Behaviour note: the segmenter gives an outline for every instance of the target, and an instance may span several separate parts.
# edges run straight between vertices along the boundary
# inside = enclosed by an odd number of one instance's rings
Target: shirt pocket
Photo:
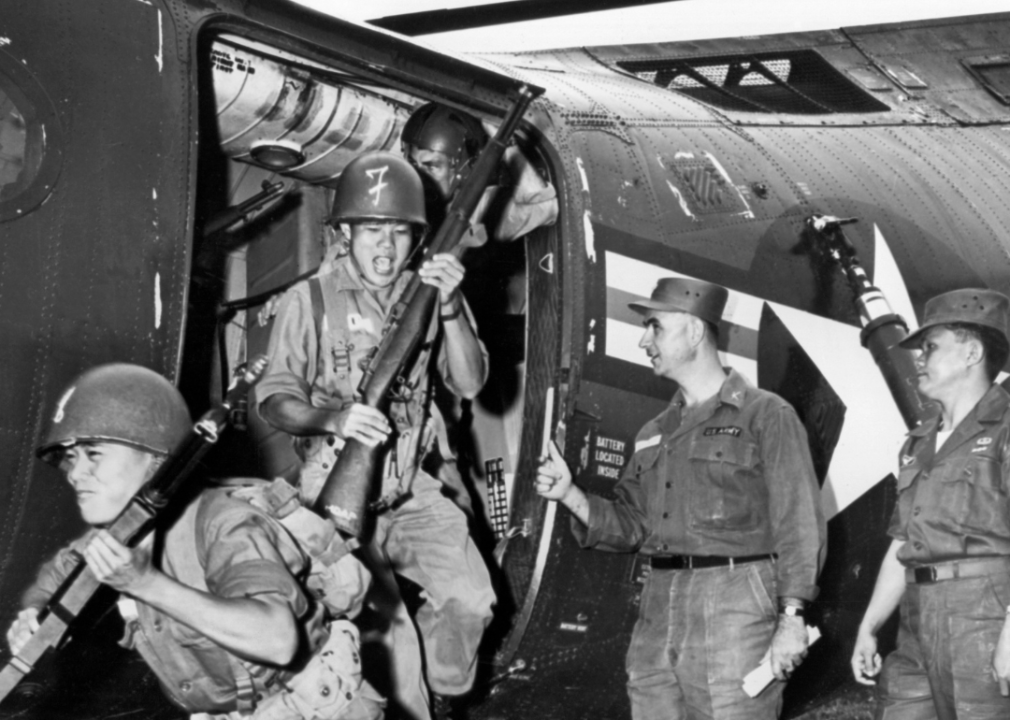
[[[757,474],[755,470],[758,455],[756,446],[744,440],[731,440],[723,439],[718,442],[694,442],[689,455],[691,467],[690,505],[692,526],[698,528],[748,530],[757,527],[761,520],[758,499],[765,496],[764,488],[756,485]]]
[[[939,506],[946,517],[950,518],[952,530],[966,529],[987,535],[999,534],[1007,529],[1007,498],[1002,489],[1002,468],[996,457],[980,453],[953,459],[950,466],[943,469],[940,481],[941,494]]]

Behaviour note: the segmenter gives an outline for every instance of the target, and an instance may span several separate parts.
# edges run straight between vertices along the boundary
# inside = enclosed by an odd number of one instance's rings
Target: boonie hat
[[[967,323],[995,329],[1007,340],[1008,317],[1010,319],[1010,299],[1002,293],[987,289],[968,288],[951,291],[937,296],[927,301],[922,326],[898,344],[905,348],[917,348],[924,333],[931,328],[952,323]]]
[[[692,278],[680,277],[660,278],[649,300],[645,300],[629,303],[629,307],[639,313],[655,310],[667,312],[687,312],[716,325],[720,322],[728,297],[728,290],[721,286]]]

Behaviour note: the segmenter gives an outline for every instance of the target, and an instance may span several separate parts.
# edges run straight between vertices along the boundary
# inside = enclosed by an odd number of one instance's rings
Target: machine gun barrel
[[[422,282],[415,273],[391,310],[381,340],[366,369],[359,388],[363,404],[385,410],[390,394],[425,336],[439,290]],[[370,447],[353,438],[348,438],[313,507],[318,514],[331,519],[343,535],[359,539],[364,532],[367,507],[380,488],[378,461],[382,447]],[[451,203],[447,216],[421,258],[421,263],[438,253],[459,252],[459,241],[469,225],[470,219],[512,136],[529,105],[538,93],[524,86],[494,136],[482,150],[470,174]]]
[[[912,353],[898,345],[909,335],[906,321],[893,311],[883,292],[872,283],[861,264],[854,246],[842,230],[842,226],[857,222],[856,218],[839,218],[831,216],[815,215],[807,219],[807,226],[822,239],[829,254],[840,266],[854,294],[854,300],[863,328],[860,336],[862,345],[868,349],[880,370],[907,427],[912,428],[919,424],[927,415],[921,395],[917,392],[917,371]]]
[[[267,363],[266,356],[260,356],[237,374],[223,402],[207,411],[194,425],[193,432],[161,465],[152,477],[137,493],[107,529],[113,537],[128,547],[135,547],[151,532],[157,518],[182,487],[199,461],[216,441],[228,423],[230,411],[240,402],[263,373]],[[7,697],[50,648],[55,649],[62,640],[73,619],[77,617],[101,585],[88,568],[83,557],[79,557],[67,577],[38,615],[40,627],[0,672],[0,703]]]

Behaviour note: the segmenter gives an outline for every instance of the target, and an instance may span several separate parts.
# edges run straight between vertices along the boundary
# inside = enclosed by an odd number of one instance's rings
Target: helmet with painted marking
[[[168,454],[178,446],[192,429],[192,421],[186,404],[180,393],[167,379],[150,369],[133,364],[115,363],[95,367],[79,375],[62,393],[54,411],[44,442],[35,452],[38,457],[52,464],[60,462],[58,450],[86,442],[115,442],[158,454]]]
[[[388,152],[375,151],[362,154],[347,165],[338,180],[332,212],[329,221],[333,224],[366,220],[381,220],[407,222],[423,228],[427,227],[424,192],[421,180],[416,170],[402,157]]]

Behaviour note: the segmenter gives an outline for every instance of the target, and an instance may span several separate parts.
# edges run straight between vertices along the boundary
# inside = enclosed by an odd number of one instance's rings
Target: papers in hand
[[[774,678],[771,668],[770,661],[770,649],[757,667],[745,676],[743,683],[743,689],[746,694],[752,698],[758,695],[771,683]],[[812,626],[807,626],[808,640],[808,646],[813,645],[813,643],[821,637],[819,628]]]

